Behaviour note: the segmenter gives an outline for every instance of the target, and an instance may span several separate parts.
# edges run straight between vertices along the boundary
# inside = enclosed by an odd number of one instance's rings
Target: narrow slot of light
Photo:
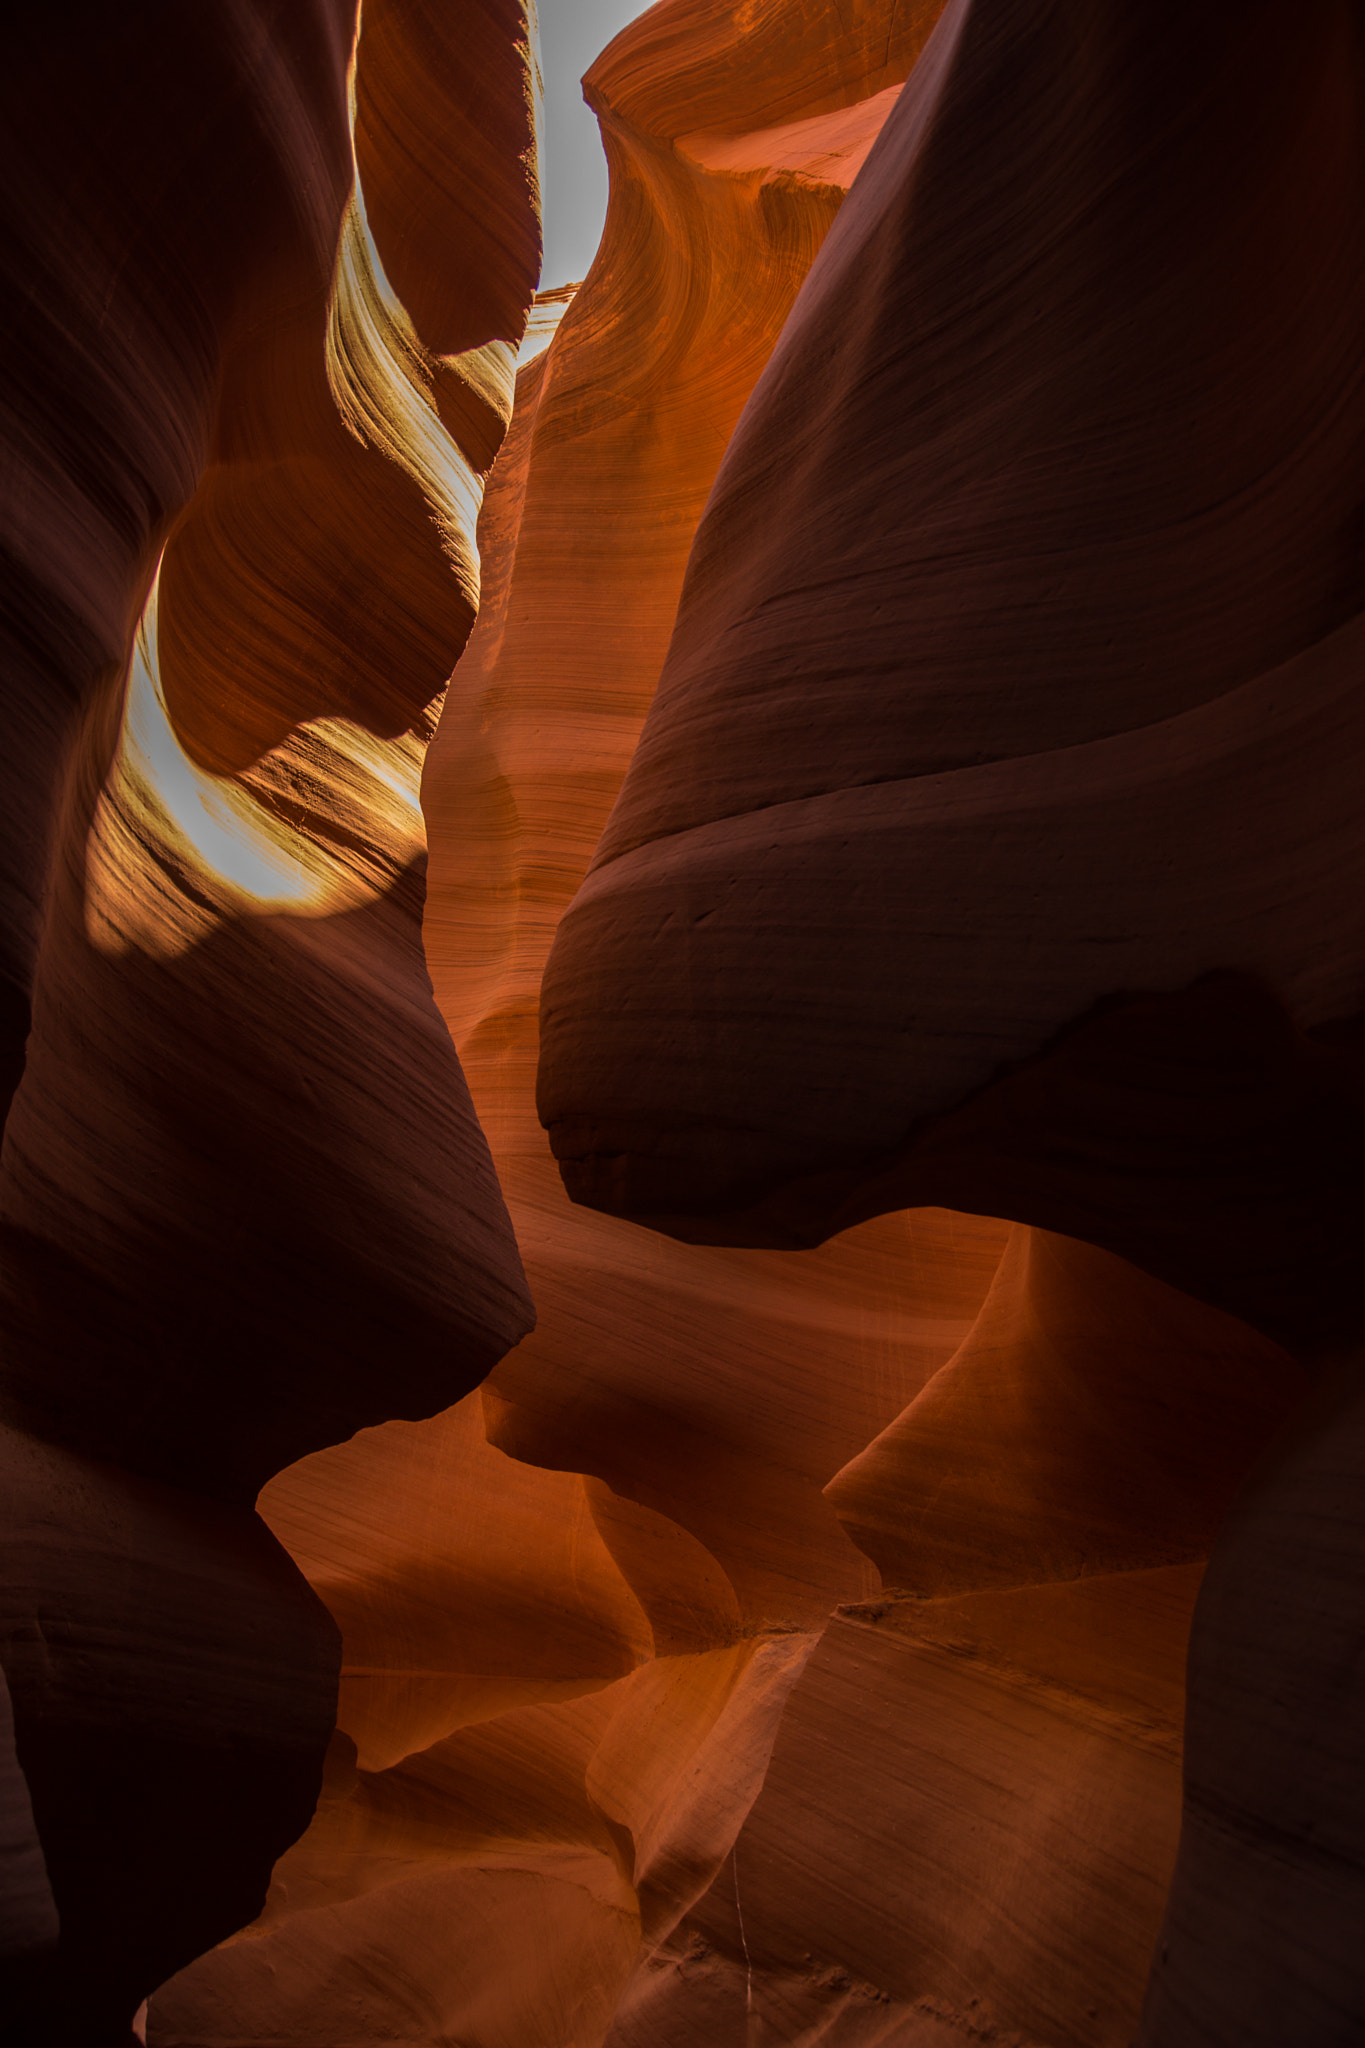
[[[268,914],[319,917],[352,908],[382,892],[394,870],[426,846],[419,796],[423,748],[415,735],[382,742],[349,721],[328,718],[302,726],[261,765],[260,781],[286,788],[293,777],[327,789],[330,812],[348,812],[365,825],[379,852],[372,860],[291,824],[258,799],[247,780],[205,772],[188,756],[175,734],[160,685],[157,648],[158,573],[144,610],[130,658],[120,739],[92,821],[86,849],[85,923],[89,937],[105,953],[135,949],[163,958],[179,955],[227,916]]]

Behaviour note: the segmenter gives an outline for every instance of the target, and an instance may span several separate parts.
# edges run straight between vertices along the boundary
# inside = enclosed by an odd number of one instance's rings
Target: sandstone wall
[[[6,2041],[121,2042],[153,1986],[259,1911],[273,1861],[311,1818],[335,1710],[337,1627],[253,1506],[259,1486],[284,1464],[384,1417],[447,1408],[533,1320],[508,1218],[422,959],[421,757],[478,599],[474,526],[482,482],[510,410],[511,364],[539,257],[527,19],[520,7],[368,5],[357,50],[355,7],[62,8],[18,24],[5,61],[6,534],[5,975],[9,1111],[0,1176],[6,1583],[0,1637],[21,1767],[61,1931],[54,1952],[37,1894],[21,1919],[32,1955],[6,1976]],[[443,293],[404,309],[385,266],[405,285],[439,267]],[[352,193],[351,73],[363,184]],[[32,1890],[30,1853],[5,1866]]]
[[[936,11],[665,6],[640,19],[600,58],[586,81],[613,167],[604,246],[544,357],[520,374],[514,422],[482,512],[483,604],[423,780],[432,852],[426,951],[516,1225],[540,1322],[473,1399],[436,1424],[387,1426],[279,1475],[261,1505],[344,1629],[341,1730],[315,1826],[280,1864],[264,1918],[153,2000],[150,2039],[167,2048],[279,2038],[329,2048],[383,2039],[592,2048],[799,2040],[812,2048],[938,2047],[967,2038],[1118,2048],[1135,2030],[1179,1835],[1184,1648],[1206,1554],[1241,1478],[1305,1383],[1277,1341],[1091,1244],[970,1213],[993,1181],[970,1160],[941,1209],[887,1210],[807,1252],[686,1244],[567,1202],[533,1106],[539,984],[559,920],[588,868],[650,707],[696,529],[728,440],[852,178],[892,114]],[[734,544],[768,546],[803,475],[796,455]],[[845,1031],[861,997],[815,965],[816,994]],[[638,1029],[631,986],[614,986],[603,1044]],[[809,374],[799,415],[836,407],[837,387]],[[828,1064],[861,1075],[864,1047],[825,1038]],[[577,936],[567,985],[600,989]],[[752,734],[780,765],[787,722]],[[596,1055],[585,1073],[561,1066],[586,1093],[607,1083]]]
[[[604,246],[541,359],[512,376],[537,264],[531,27],[515,0],[393,1],[289,11],[225,4],[25,24],[6,83],[10,660],[4,1019],[13,1094],[0,1170],[6,1572],[0,1774],[0,2029],[14,2042],[159,2047],[672,2048],[780,2041],[816,2048],[1205,2048],[1353,2040],[1360,2023],[1358,1252],[1360,1189],[1357,588],[1360,50],[1349,9],[1185,8],[663,0],[603,53],[586,80],[613,174]]]
[[[1109,9],[953,0],[872,150],[734,433],[695,540],[656,697],[588,878],[561,923],[542,984],[539,1106],[574,1198],[701,1245],[816,1245],[866,1218],[925,1201],[994,1212],[1099,1247],[1240,1321],[1243,1338],[1209,1355],[1187,1301],[1176,1393],[1161,1311],[1120,1308],[1129,1284],[1085,1255],[1029,1251],[1022,1321],[999,1351],[978,1336],[830,1490],[857,1540],[931,1599],[966,1564],[1010,1578],[1020,1537],[1087,1574],[1199,1522],[1209,1539],[1297,1377],[1253,1329],[1329,1379],[1255,1473],[1220,1535],[1194,1634],[1183,1842],[1141,2036],[1145,2045],[1347,2040],[1365,2021],[1358,1927],[1365,1842],[1347,1731],[1360,1710],[1343,1643],[1361,1641],[1361,1519],[1343,1505],[1357,1446],[1365,932],[1361,929],[1360,426],[1362,55],[1355,11],[1329,6],[1291,23],[1273,6]],[[1064,1302],[1070,1332],[1044,1367],[1028,1333]],[[1039,1479],[1060,1480],[1063,1444],[1077,1447],[1063,1514],[1039,1510]],[[1051,2040],[1063,2021],[1037,2006],[1017,2023]]]

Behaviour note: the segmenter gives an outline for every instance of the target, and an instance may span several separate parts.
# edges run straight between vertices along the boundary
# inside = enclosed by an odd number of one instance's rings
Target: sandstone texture
[[[422,960],[421,757],[478,602],[474,525],[485,474],[510,414],[512,362],[539,261],[528,24],[519,5],[368,5],[289,8],[229,0],[189,10],[153,2],[114,14],[84,5],[36,14],[14,29],[3,80],[5,593],[4,1014],[9,1112],[0,1167],[4,1581],[0,1647],[14,1718],[5,1797],[4,2040],[121,2044],[153,1987],[259,1911],[274,1860],[311,1819],[336,1711],[336,1625],[253,1505],[279,1468],[382,1418],[443,1410],[527,1329],[533,1317],[505,1206]]]
[[[8,1116],[0,1165],[0,2032],[9,2048],[860,2048],[1345,2048],[1362,2030],[1360,1223],[1359,445],[1361,44],[1352,11],[1003,0],[661,0],[604,51],[584,80],[612,171],[608,227],[588,278],[538,298],[534,24],[521,0],[366,2],[150,4],[114,21],[83,4],[18,30],[4,83],[9,799],[3,818]],[[531,305],[551,346],[513,372]]]
[[[631,1439],[587,1375],[606,1315],[582,1310],[577,1453],[610,1442],[612,1482],[549,1466],[550,1424],[485,1394],[496,1427],[515,1423],[540,1465],[513,1460],[487,1441],[477,1394],[435,1423],[387,1425],[280,1474],[260,1503],[344,1631],[340,1724],[314,1824],[280,1862],[262,1919],[153,1995],[147,2037],[159,2048],[278,2042],[349,2048],[384,2040],[508,2044],[539,2038],[585,2048],[774,2038],[850,2048],[975,2040],[1124,2048],[1136,2027],[1180,1832],[1185,1641],[1209,1546],[1242,1461],[1274,1430],[1304,1379],[1277,1346],[1100,1251],[1043,1233],[924,1213],[902,1221],[918,1299],[950,1359],[939,1369],[908,1311],[859,1336],[846,1308],[841,1389],[866,1436],[896,1352],[919,1338],[922,1387],[872,1440],[817,1488],[773,1478],[784,1406],[787,1445],[812,1436],[806,1331],[763,1324],[732,1277],[784,1255],[688,1250],[696,1279],[673,1313],[764,1334],[765,1351],[746,1379],[749,1481],[737,1451],[687,1421],[678,1339],[668,1413]],[[853,1539],[836,1571],[824,1523],[831,1506]],[[635,1399],[661,1398],[641,1339]],[[600,1271],[581,1282],[624,1298],[628,1281]],[[691,1393],[700,1404],[707,1353],[694,1355]],[[1216,1395],[1228,1430],[1206,1425]]]
[[[480,2048],[755,2048],[960,2048],[961,2041],[1126,2048],[1138,2026],[1181,1831],[1185,1646],[1207,1556],[1242,1479],[1308,1384],[1276,1333],[1169,1285],[1077,1227],[1079,1196],[1057,1229],[995,1221],[985,1192],[1008,1186],[963,1145],[945,1207],[907,1207],[902,1196],[749,1245],[680,1241],[726,1235],[713,1213],[668,1212],[673,1239],[569,1202],[533,1105],[540,982],[557,928],[608,823],[666,657],[689,550],[725,500],[724,447],[769,359],[817,250],[848,213],[905,103],[938,10],[670,5],[628,28],[587,76],[613,171],[607,235],[543,357],[527,367],[479,526],[484,597],[423,776],[432,856],[424,935],[434,983],[489,1139],[538,1307],[538,1327],[465,1403],[433,1423],[393,1423],[311,1456],[267,1485],[261,1511],[322,1595],[344,1634],[339,1726],[315,1823],[280,1863],[262,1919],[160,1989],[148,2016],[156,2048],[450,2041]],[[625,913],[611,953],[576,908],[559,944],[550,1079],[607,1119],[650,1064],[631,983],[611,978],[643,934]],[[819,996],[827,1071],[861,1086],[860,983],[782,979],[762,927],[747,934],[774,1001]],[[660,1023],[658,1087],[703,1090],[726,1016],[700,980]],[[1210,1203],[1168,1154],[1191,1121],[1188,1100],[1160,1124],[1122,1059],[1100,1077],[1166,1174],[1152,1211]],[[780,545],[797,462],[734,545]],[[1036,1105],[1020,1070],[1019,1176],[1034,1169]],[[707,1130],[687,1198],[744,1137]],[[1132,1217],[1131,1157],[1103,1154],[1120,1218]],[[692,1094],[670,1100],[649,1140],[663,1164]],[[754,762],[782,766],[785,724],[754,725]],[[773,1030],[771,1090],[754,1048],[755,1105],[776,1100],[786,1049]],[[798,1078],[774,1124],[798,1137],[808,1111]],[[1074,1127],[1091,1131],[1095,1084],[1079,1062]],[[861,899],[829,891],[857,949]],[[669,1052],[671,1031],[694,1031],[697,1067]],[[836,412],[840,386],[813,374],[804,388]],[[1228,1225],[1235,1272],[1258,1269]],[[1261,1097],[1230,1104],[1253,1127]]]
[[[541,1106],[571,1188],[586,1201],[720,1241],[810,1243],[878,1209],[926,1200],[1013,1214],[1101,1242],[1268,1328],[1328,1337],[1349,1327],[1354,1291],[1338,1192],[1361,1124],[1359,1084],[1338,1048],[1295,1035],[1357,1016],[1365,999],[1356,787],[1362,739],[1354,512],[1358,432],[1360,70],[1352,10],[1322,9],[1286,39],[1273,8],[1178,10],[1183,61],[1171,64],[1164,15],[1124,8],[1096,28],[1080,10],[962,3],[949,9],[886,125],[733,438],[693,550],[660,688],[625,786],[551,958],[544,986]],[[1098,1023],[1058,1057],[1057,1104],[1023,1102],[1025,1078],[960,1133],[927,1127],[1123,991],[1167,996],[1167,1018]],[[1165,1211],[1175,1201],[1239,1211],[1235,1237],[1198,1255]],[[1229,975],[1190,999],[1174,993],[1219,968]]]
[[[895,1579],[934,1602],[970,1558],[982,1584],[1007,1584],[1034,1543],[1066,1577],[1103,1570],[1109,1552],[1164,1569],[1145,1541],[1208,1544],[1301,1376],[1283,1354],[1336,1375],[1231,1507],[1194,1623],[1182,1846],[1140,2036],[1144,2045],[1349,2041],[1365,2024],[1358,1904],[1365,1853],[1345,1730],[1359,1731],[1363,1526],[1351,1372],[1358,1371],[1365,962],[1357,785],[1365,738],[1359,545],[1362,52],[1353,9],[1113,9],[951,0],[867,159],[731,439],[695,540],[655,701],[587,879],[562,921],[542,986],[539,1109],[574,1198],[702,1245],[816,1245],[866,1218],[928,1201],[1021,1219],[1036,1235],[1007,1254],[977,1330],[921,1398],[828,1489],[845,1525]],[[1178,1391],[1162,1312],[1121,1307],[1139,1274],[1087,1264],[1103,1252],[1183,1291]],[[1029,2038],[1069,2038],[1057,2008],[1013,2009]],[[1037,1510],[1067,1445],[1078,1461],[1056,1509]],[[953,1504],[988,1483],[999,1518]]]

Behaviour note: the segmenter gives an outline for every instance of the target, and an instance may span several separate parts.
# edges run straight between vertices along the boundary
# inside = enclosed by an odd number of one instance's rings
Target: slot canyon
[[[605,227],[583,278],[550,274],[542,41],[579,1],[431,0],[53,0],[12,23],[1,68],[5,794],[0,811],[0,2045],[53,2048],[1360,2048],[1365,2014],[1365,16],[1337,0],[661,0],[600,41],[581,83],[610,177]]]

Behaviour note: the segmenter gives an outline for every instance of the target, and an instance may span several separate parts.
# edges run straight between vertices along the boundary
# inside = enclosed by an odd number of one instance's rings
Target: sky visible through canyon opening
[[[581,76],[610,41],[644,10],[637,0],[541,0],[538,8],[540,53],[544,92],[541,175],[544,246],[542,290],[580,281],[586,276],[600,239],[608,200],[607,170],[596,120],[583,102]]]

